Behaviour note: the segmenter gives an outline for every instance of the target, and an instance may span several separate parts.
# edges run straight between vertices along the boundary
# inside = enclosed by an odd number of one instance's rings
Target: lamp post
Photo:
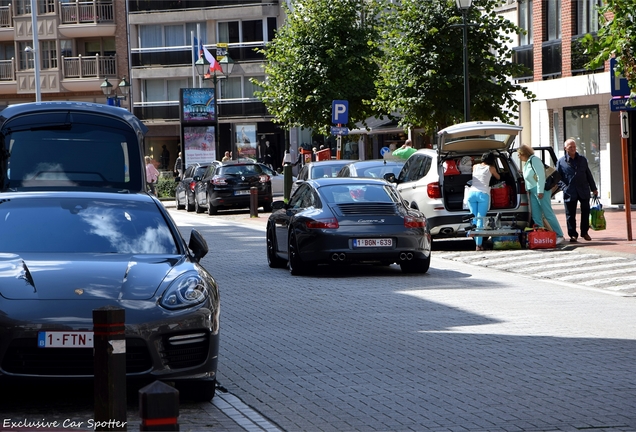
[[[220,141],[219,120],[218,103],[219,93],[217,72],[216,68],[213,72],[212,76],[209,75],[210,69],[210,62],[201,54],[199,58],[195,63],[195,66],[198,74],[203,77],[204,80],[212,78],[215,91],[214,100],[215,124],[215,151],[217,155],[220,155]],[[224,76],[228,76],[231,74],[234,66],[234,61],[226,54],[219,62]]]
[[[131,86],[124,76],[117,86],[122,95],[117,94],[116,89],[112,88],[114,87],[108,80],[106,77],[100,87],[107,98],[107,104],[113,106],[121,107],[121,100],[126,100]]]
[[[467,14],[472,5],[473,0],[456,0],[456,3],[461,12],[463,17],[463,21],[462,25],[463,29],[463,56],[464,78],[464,121],[466,122],[470,121],[470,93],[469,86],[468,63],[468,54],[467,39],[468,35],[467,30],[468,25],[467,22]]]

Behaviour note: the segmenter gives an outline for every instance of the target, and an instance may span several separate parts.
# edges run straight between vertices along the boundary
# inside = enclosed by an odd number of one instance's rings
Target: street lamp
[[[100,87],[107,99],[108,106],[109,105],[121,107],[121,100],[126,100],[131,86],[124,76],[117,86],[122,95],[117,94],[116,90],[112,89],[114,87],[108,80],[106,77]],[[113,95],[113,90],[115,92]]]
[[[217,155],[219,155],[220,147],[219,114],[218,109],[218,103],[219,93],[217,72],[216,68],[213,72],[212,76],[210,76],[210,62],[206,59],[204,55],[200,55],[199,59],[195,63],[195,65],[197,72],[204,80],[212,78],[215,91],[214,99],[215,125],[215,151]],[[234,65],[234,61],[227,54],[218,62],[220,65],[224,76],[229,76],[232,72]]]
[[[461,12],[463,17],[463,21],[462,25],[463,29],[463,55],[464,77],[464,121],[466,122],[470,121],[470,100],[469,81],[468,68],[467,29],[468,26],[467,21],[467,14],[472,5],[473,0],[456,0],[457,7]]]

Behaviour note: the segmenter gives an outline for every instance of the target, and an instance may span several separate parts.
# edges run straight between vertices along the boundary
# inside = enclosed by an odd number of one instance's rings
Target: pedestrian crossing
[[[433,253],[434,258],[440,258],[509,272],[522,274],[541,279],[547,279],[581,285],[586,287],[606,290],[625,296],[636,296],[636,257],[609,256],[600,254],[553,249],[555,250],[514,250],[492,251],[437,251]]]

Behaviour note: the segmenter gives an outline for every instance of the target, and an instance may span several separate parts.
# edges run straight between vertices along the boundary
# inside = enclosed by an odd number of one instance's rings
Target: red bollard
[[[250,217],[258,217],[258,191],[257,187],[251,187],[250,190]]]
[[[94,394],[95,430],[100,431],[127,431],[126,373],[125,310],[114,306],[108,306],[93,310],[94,356]]]
[[[140,431],[179,431],[178,417],[179,415],[179,391],[176,389],[160,381],[156,381],[139,390],[139,412],[141,420]]]

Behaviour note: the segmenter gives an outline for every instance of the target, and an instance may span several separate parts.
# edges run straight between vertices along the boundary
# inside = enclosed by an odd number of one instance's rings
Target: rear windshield
[[[354,184],[350,185],[324,186],[320,188],[321,194],[329,204],[336,204],[366,202],[375,202],[392,203],[399,202],[399,199],[392,188],[380,185],[369,185]]]
[[[178,250],[177,244],[167,223],[153,202],[65,197],[53,198],[39,196],[31,198],[3,199],[0,203],[0,253],[97,253],[120,254],[176,254]]]
[[[222,175],[259,175],[264,173],[260,166],[252,164],[248,164],[246,165],[236,165],[224,166],[220,167],[218,172]]]
[[[143,176],[140,145],[139,140],[133,129],[124,122],[107,116],[74,113],[71,117],[67,114],[56,113],[20,116],[9,121],[2,130],[2,145],[8,153],[8,158],[3,166],[3,190],[66,188],[114,188],[119,190],[138,191],[143,190]],[[44,124],[43,119],[50,120]]]

